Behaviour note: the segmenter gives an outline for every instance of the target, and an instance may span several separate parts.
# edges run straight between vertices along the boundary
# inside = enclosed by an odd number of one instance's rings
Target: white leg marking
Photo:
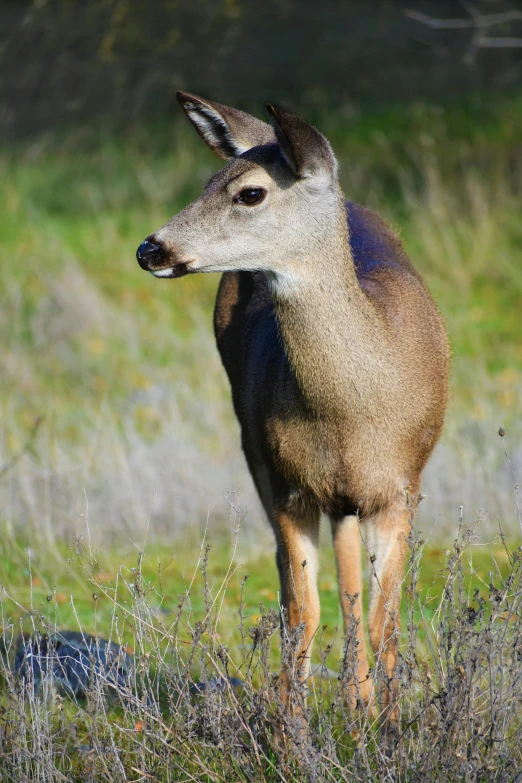
[[[396,539],[396,532],[379,530],[379,520],[370,519],[363,524],[366,531],[366,544],[370,561],[370,583],[371,607],[372,609],[382,589],[381,585],[387,562],[393,550]]]

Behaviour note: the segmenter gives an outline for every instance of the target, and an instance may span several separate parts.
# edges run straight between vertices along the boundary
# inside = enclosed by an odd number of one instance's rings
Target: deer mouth
[[[167,279],[173,279],[182,277],[190,273],[189,264],[191,262],[181,262],[172,267],[155,268],[149,270],[155,277]]]

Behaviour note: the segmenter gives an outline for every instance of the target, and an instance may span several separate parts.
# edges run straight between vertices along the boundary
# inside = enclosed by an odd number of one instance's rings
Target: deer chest
[[[325,512],[329,513],[335,508],[353,508],[357,501],[357,482],[351,458],[350,435],[350,426],[335,425],[322,421],[299,418],[287,420],[271,419],[266,423],[266,443],[272,463],[278,472],[283,475],[289,486],[310,493]]]

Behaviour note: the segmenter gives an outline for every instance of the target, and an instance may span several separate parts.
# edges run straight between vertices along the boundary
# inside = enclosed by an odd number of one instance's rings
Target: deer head
[[[177,278],[189,273],[247,270],[268,272],[272,281],[285,283],[313,273],[313,258],[324,249],[325,236],[338,234],[338,225],[345,223],[343,200],[338,184],[336,159],[326,138],[301,118],[268,106],[271,126],[243,112],[179,91],[177,97],[187,116],[208,146],[228,162],[208,183],[202,195],[145,240],[136,253],[141,267],[158,277]]]

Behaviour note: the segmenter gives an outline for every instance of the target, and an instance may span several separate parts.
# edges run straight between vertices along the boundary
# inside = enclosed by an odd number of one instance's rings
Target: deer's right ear
[[[275,135],[271,126],[244,112],[216,103],[211,102],[189,93],[178,91],[176,95],[185,113],[207,145],[225,160],[229,160],[237,157],[253,147],[276,142]]]

